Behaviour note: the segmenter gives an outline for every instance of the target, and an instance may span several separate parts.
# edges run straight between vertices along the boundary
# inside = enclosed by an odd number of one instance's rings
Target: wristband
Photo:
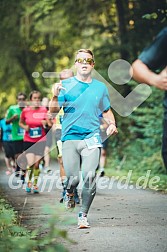
[[[115,125],[113,126],[117,127],[115,123],[113,122],[112,122],[108,125],[110,126],[111,125]]]

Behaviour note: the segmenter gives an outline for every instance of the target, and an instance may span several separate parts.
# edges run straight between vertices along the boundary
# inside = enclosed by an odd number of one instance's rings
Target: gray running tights
[[[87,214],[89,210],[91,204],[94,198],[96,191],[96,185],[95,181],[96,177],[96,170],[98,166],[99,162],[100,154],[100,150],[98,147],[90,150],[88,149],[84,140],[68,140],[64,142],[63,143],[62,153],[63,163],[66,175],[66,184],[67,192],[72,193],[75,187],[76,188],[77,187],[80,181],[81,175],[82,175],[83,182],[82,193],[82,201],[81,212],[85,213]]]

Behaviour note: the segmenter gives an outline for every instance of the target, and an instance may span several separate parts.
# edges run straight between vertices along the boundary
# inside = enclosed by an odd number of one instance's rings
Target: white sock
[[[99,171],[102,172],[104,171],[104,168],[102,166]]]

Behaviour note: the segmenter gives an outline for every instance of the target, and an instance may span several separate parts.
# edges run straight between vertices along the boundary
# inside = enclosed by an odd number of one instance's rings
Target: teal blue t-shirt
[[[79,81],[76,77],[72,77],[61,82],[65,90],[62,89],[60,93],[58,98],[59,106],[61,107],[63,106],[64,113],[62,125],[62,136],[61,141],[72,140],[80,140],[91,137],[96,133],[99,133],[100,124],[99,123],[99,117],[102,113],[110,108],[110,103],[108,91],[105,85],[101,82],[93,78],[91,83],[87,83]]]
[[[6,141],[12,141],[12,133],[11,135],[12,128],[12,124],[6,124],[6,122],[5,118],[4,118],[0,120],[1,137],[1,139],[3,142]]]

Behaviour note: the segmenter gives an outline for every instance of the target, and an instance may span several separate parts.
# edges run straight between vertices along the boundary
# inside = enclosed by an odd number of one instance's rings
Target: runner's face
[[[24,96],[22,94],[21,96],[17,96],[19,97],[17,98],[19,107],[22,108],[26,106],[26,100]]]
[[[40,106],[41,100],[41,95],[38,93],[34,93],[32,96],[30,103],[31,103],[31,106],[38,107]]]
[[[94,64],[93,59],[91,54],[83,52],[79,52],[76,57],[75,68],[76,66],[77,71],[80,75],[87,76],[89,76],[90,75],[93,68],[94,68]],[[91,61],[92,58],[92,63]]]

